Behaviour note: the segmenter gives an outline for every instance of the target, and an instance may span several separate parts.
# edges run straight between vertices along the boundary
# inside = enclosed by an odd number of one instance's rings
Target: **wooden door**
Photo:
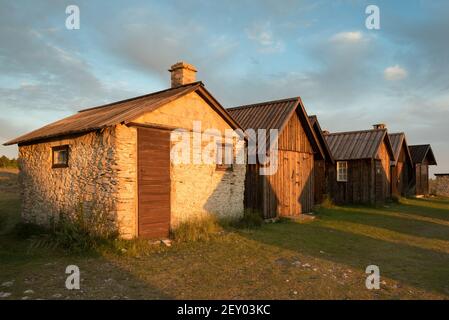
[[[138,128],[138,231],[139,237],[146,238],[168,238],[170,226],[170,131],[145,128]]]

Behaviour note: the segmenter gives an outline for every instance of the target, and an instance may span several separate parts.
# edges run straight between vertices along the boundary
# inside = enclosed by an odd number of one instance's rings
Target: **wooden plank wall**
[[[312,212],[314,203],[313,192],[314,187],[313,184],[314,179],[313,172],[313,156],[308,154],[291,151],[279,150],[279,169],[275,175],[267,176],[264,191],[264,210],[266,215],[270,215],[274,212],[281,216],[295,216],[305,212]]]
[[[415,177],[416,181],[415,188],[415,194],[418,195],[428,195],[429,193],[429,180],[428,182],[429,169],[427,163],[422,163],[424,164],[416,164],[415,167]]]
[[[401,196],[405,196],[409,194],[409,187],[411,174],[411,170],[409,162],[407,162],[406,154],[405,145],[403,145],[396,165],[391,167],[391,189],[392,195],[397,197]]]
[[[326,169],[326,165],[327,165],[325,160],[314,160],[314,200],[315,204],[320,204],[324,199],[324,197],[327,192],[327,184]]]
[[[273,218],[279,215],[287,216],[298,215],[305,212],[312,212],[314,203],[314,170],[313,149],[296,113],[290,119],[285,127],[279,136],[278,145],[278,170],[275,175],[267,176],[263,176],[259,175],[260,165],[248,165],[247,172],[245,194],[245,207],[260,210],[265,218]]]
[[[329,192],[334,201],[339,204],[353,203],[356,204],[373,204],[376,202],[383,202],[391,196],[391,178],[390,157],[385,146],[384,142],[379,149],[379,160],[364,159],[358,160],[352,160],[348,161],[348,182],[337,182],[336,171],[336,164],[332,166],[327,166],[328,178]]]
[[[380,160],[375,160],[380,162],[376,168],[376,200],[379,202],[383,202],[391,197],[391,159],[386,145],[384,141],[379,148],[378,156]]]
[[[336,164],[332,166],[327,166],[328,178],[328,190],[334,202],[338,204],[342,204],[351,203],[355,204],[362,203],[370,203],[374,202],[373,195],[374,182],[373,175],[373,165],[372,161],[368,159],[369,160],[354,160],[348,161],[348,182],[337,182],[336,169]]]

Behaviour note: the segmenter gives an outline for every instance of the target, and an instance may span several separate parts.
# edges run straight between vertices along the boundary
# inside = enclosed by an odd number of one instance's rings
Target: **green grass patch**
[[[252,229],[254,216],[244,217],[241,228],[231,227],[213,219],[183,225],[174,235],[176,240],[171,247],[151,244],[144,240],[112,240],[95,246],[94,254],[81,254],[65,249],[37,248],[29,251],[30,241],[23,239],[39,235],[41,231],[25,225],[13,228],[20,220],[18,195],[0,193],[0,217],[4,218],[5,226],[0,236],[0,283],[13,281],[13,285],[0,291],[11,293],[10,299],[22,299],[25,290],[32,289],[36,293],[28,298],[63,299],[269,299],[449,299],[449,198],[399,199],[399,203],[392,203],[382,207],[344,206],[320,207],[314,221],[295,222],[288,220],[281,223],[264,224]],[[65,290],[65,266],[74,264],[80,267],[82,278],[81,290]],[[365,286],[365,268],[371,264],[379,265],[382,283],[380,290],[367,290]],[[68,231],[64,238],[73,239],[72,231]],[[20,238],[10,230],[20,231],[24,234]]]
[[[239,229],[252,229],[261,227],[264,221],[263,220],[261,215],[258,211],[250,210],[245,210],[245,211],[242,217],[238,219],[232,220],[229,221],[229,226]]]

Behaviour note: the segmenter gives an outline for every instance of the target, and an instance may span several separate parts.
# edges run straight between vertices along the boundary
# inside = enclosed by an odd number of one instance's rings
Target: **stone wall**
[[[135,195],[134,197],[136,171],[135,166],[129,165],[135,160],[135,129],[120,126],[89,133],[73,138],[19,147],[20,171],[19,179],[22,193],[22,216],[24,221],[47,225],[51,217],[58,219],[60,214],[74,214],[82,205],[85,213],[101,210],[109,212],[110,221],[118,226],[123,237],[129,238],[135,235],[136,224],[135,213]],[[69,145],[69,166],[65,168],[52,168],[52,146]]]
[[[132,127],[128,127],[124,125],[117,125],[114,130],[115,138],[115,153],[116,151],[115,161],[111,167],[116,174],[116,204],[115,208],[121,233],[124,238],[130,238],[137,237],[138,233],[137,218],[137,156],[137,129]]]
[[[244,210],[244,193],[246,169],[246,164],[234,164],[231,170],[225,171],[216,169],[216,164],[171,164],[171,226],[175,227],[180,223],[188,220],[194,217],[200,217],[207,214],[211,214],[221,218],[233,218],[242,217]],[[236,146],[234,142],[234,156],[236,151]]]
[[[436,195],[441,196],[449,197],[449,176],[436,176],[438,177],[434,180],[430,180],[431,184],[430,186],[431,190],[431,193]]]

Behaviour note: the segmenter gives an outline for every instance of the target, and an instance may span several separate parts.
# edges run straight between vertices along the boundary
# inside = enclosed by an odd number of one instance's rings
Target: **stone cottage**
[[[5,145],[19,144],[20,178],[22,193],[22,216],[25,221],[44,224],[52,217],[73,212],[82,205],[86,211],[105,210],[109,213],[111,221],[118,226],[122,237],[164,238],[169,236],[169,230],[181,222],[203,214],[213,214],[223,217],[236,217],[243,213],[244,182],[246,169],[244,164],[222,164],[218,158],[211,163],[173,162],[170,157],[173,144],[177,142],[174,136],[175,129],[192,135],[203,134],[211,128],[223,134],[227,130],[240,129],[239,125],[207,90],[202,82],[195,82],[196,69],[191,65],[181,62],[171,66],[171,88],[161,91],[85,110],[9,141]],[[193,146],[190,159],[200,152],[207,141],[201,140],[200,148]],[[231,149],[234,157],[241,139],[231,139]],[[219,142],[216,149],[224,148],[225,142]]]

